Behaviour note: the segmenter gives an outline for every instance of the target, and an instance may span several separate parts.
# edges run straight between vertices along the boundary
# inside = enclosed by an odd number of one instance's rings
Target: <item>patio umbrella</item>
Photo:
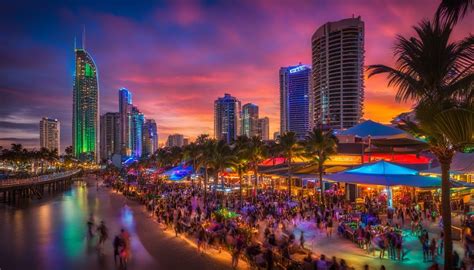
[[[437,177],[426,176],[420,175],[418,171],[393,163],[382,160],[374,163],[365,164],[358,167],[341,172],[323,176],[327,180],[355,184],[379,185],[386,186],[406,186],[424,188],[441,186],[441,179]],[[474,187],[472,184],[455,181],[451,181],[454,187]]]

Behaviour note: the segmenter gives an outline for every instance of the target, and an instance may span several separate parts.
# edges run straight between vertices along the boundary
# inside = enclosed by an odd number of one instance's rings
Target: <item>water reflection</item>
[[[0,205],[0,238],[3,243],[8,243],[8,247],[0,248],[0,268],[8,269],[109,269],[113,263],[112,241],[114,236],[119,233],[122,227],[130,232],[132,248],[140,258],[140,263],[153,263],[152,259],[140,241],[136,233],[136,223],[133,210],[127,206],[123,206],[123,201],[117,198],[112,200],[108,190],[102,190],[96,191],[95,187],[89,188],[79,185],[74,185],[70,190],[54,197],[45,198],[41,201],[32,201],[26,206],[16,207]],[[109,238],[106,242],[104,251],[106,256],[99,256],[96,249],[97,237],[91,240],[87,239],[87,219],[92,212],[97,226],[103,219],[109,229]]]

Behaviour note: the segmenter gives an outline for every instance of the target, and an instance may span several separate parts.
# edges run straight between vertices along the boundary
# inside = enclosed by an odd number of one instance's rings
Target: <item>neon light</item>
[[[290,74],[298,72],[306,69],[306,67],[302,65],[300,66],[299,66],[295,68],[289,70]]]

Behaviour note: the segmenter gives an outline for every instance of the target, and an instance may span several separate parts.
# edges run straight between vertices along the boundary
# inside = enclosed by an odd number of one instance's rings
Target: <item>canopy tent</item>
[[[341,131],[336,134],[339,135],[350,135],[357,136],[363,138],[370,136],[373,138],[381,137],[386,137],[399,135],[406,133],[402,130],[388,126],[369,120],[367,120],[346,130]]]
[[[462,153],[458,152],[454,155],[450,168],[450,173],[455,174],[474,174],[474,153]],[[437,167],[422,171],[422,173],[442,174],[441,173],[441,167],[439,166]]]
[[[326,180],[348,183],[355,184],[380,185],[385,186],[407,186],[423,188],[433,187],[437,187],[441,186],[441,179],[438,177],[420,176],[418,171],[389,162],[383,160],[373,163],[365,164],[361,166],[341,172],[324,176]],[[474,187],[472,184],[453,181],[451,181],[453,187]]]
[[[340,131],[335,135],[350,136],[354,136],[366,139],[370,137],[372,141],[371,142],[372,144],[377,146],[394,147],[417,147],[426,145],[426,142],[423,141],[414,137],[410,134],[400,129],[381,124],[370,120],[367,120],[353,127],[346,130]]]
[[[191,175],[193,171],[193,167],[192,166],[180,165],[170,169],[163,173],[163,175],[168,176],[169,181],[170,180],[177,181],[181,180],[186,177]]]

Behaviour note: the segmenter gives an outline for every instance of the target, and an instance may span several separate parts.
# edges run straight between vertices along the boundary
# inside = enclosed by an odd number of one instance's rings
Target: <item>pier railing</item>
[[[33,177],[25,179],[14,179],[0,180],[0,188],[5,187],[21,186],[26,185],[36,184],[46,182],[51,182],[57,180],[63,179],[67,177],[70,177],[80,172],[80,170],[71,170],[73,171],[69,171],[56,173],[45,175]]]

